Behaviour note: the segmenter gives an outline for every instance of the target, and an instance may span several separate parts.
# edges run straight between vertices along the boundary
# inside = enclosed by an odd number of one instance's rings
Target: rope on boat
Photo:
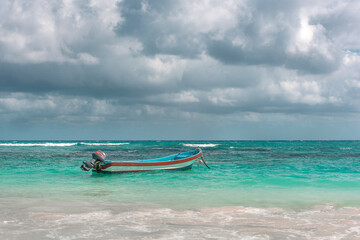
[[[178,157],[181,153],[177,154],[172,160],[175,160],[177,156]]]
[[[202,154],[201,155],[201,160],[208,169],[210,169],[210,168],[206,163]]]

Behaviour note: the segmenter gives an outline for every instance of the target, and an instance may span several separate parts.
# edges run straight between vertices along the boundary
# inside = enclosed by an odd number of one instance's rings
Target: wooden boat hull
[[[192,165],[195,163],[198,158],[202,157],[202,153],[201,149],[195,149],[197,150],[182,153],[156,159],[141,160],[131,161],[105,161],[100,165],[101,169],[97,172],[108,172],[112,173],[119,172],[135,172],[144,171],[167,170],[180,170],[191,169]]]

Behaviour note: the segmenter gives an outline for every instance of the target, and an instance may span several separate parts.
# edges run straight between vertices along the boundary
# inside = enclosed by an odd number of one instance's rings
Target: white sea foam
[[[131,143],[93,143],[81,142],[80,144],[84,145],[93,146],[118,146],[130,144]]]
[[[335,235],[348,239],[356,239],[360,237],[359,230],[359,220],[352,218],[359,212],[359,208],[349,210],[345,208],[337,209],[331,208],[327,205],[315,207],[315,209],[321,208],[323,211],[304,210],[300,212],[278,208],[260,208],[237,206],[221,207],[179,211],[165,208],[133,210],[117,213],[107,210],[103,210],[74,214],[56,214],[49,216],[43,213],[32,216],[36,219],[50,223],[53,222],[61,226],[68,226],[76,224],[82,224],[100,229],[108,228],[112,235],[117,233],[116,226],[121,226],[121,230],[123,234],[130,234],[129,237],[138,237],[147,232],[149,239],[164,239],[176,236],[187,239],[195,238],[197,236],[209,236],[220,239],[270,239],[274,238],[283,239],[290,235],[295,239],[326,239]],[[179,225],[182,228],[186,227],[187,231],[179,231]],[[158,235],[160,231],[164,235]],[[310,226],[312,231],[308,232]],[[96,222],[92,221],[97,218]],[[175,235],[168,235],[175,233]]]
[[[35,146],[46,147],[67,147],[74,146],[78,144],[77,142],[67,143],[50,142],[38,143],[20,143],[15,142],[11,143],[0,143],[0,148],[1,146],[10,147],[31,147]],[[92,146],[118,146],[130,144],[130,143],[125,142],[121,143],[94,143],[82,142],[79,144],[83,145]]]
[[[183,146],[192,147],[204,147],[202,148],[211,147],[215,147],[219,145],[220,144],[194,144],[182,143]]]
[[[0,143],[0,146],[18,147],[29,147],[36,146],[53,147],[65,147],[74,146],[78,144],[76,143],[55,143],[48,142],[44,143]]]
[[[176,210],[168,208],[147,208],[137,207],[133,209],[125,208],[119,208],[117,204],[97,204],[94,208],[89,202],[84,208],[67,205],[69,209],[65,208],[62,202],[57,206],[53,204],[50,212],[47,205],[42,211],[41,207],[25,209],[19,217],[18,222],[10,222],[16,219],[17,214],[11,215],[11,221],[7,218],[0,219],[6,222],[7,228],[12,230],[4,232],[4,239],[20,237],[32,230],[42,229],[37,238],[28,238],[35,239],[44,236],[60,239],[73,239],[82,238],[93,239],[97,238],[114,239],[113,236],[122,236],[122,239],[132,239],[143,238],[145,233],[147,239],[205,239],[209,238],[220,239],[354,239],[360,239],[360,219],[353,216],[360,215],[360,207],[347,207],[337,208],[330,204],[319,205],[309,209],[295,210],[280,208],[263,208],[239,206],[210,207],[190,210]],[[78,231],[74,231],[74,226],[78,227]]]

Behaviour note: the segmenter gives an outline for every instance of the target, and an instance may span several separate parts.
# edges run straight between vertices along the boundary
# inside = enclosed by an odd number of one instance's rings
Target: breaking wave
[[[204,147],[202,148],[211,147],[215,147],[219,145],[220,144],[192,144],[182,143],[183,146],[192,147]]]
[[[130,143],[94,143],[88,142],[90,143],[84,142],[77,143],[79,142],[66,143],[46,142],[42,143],[0,143],[0,148],[1,146],[8,147],[69,147],[78,145],[93,146],[117,146],[126,145]]]
[[[131,143],[90,143],[82,142],[79,144],[83,145],[94,146],[118,146],[130,144]]]
[[[53,147],[65,147],[74,146],[78,144],[76,143],[55,143],[48,142],[44,143],[0,143],[0,146],[18,147],[29,147],[36,146]]]

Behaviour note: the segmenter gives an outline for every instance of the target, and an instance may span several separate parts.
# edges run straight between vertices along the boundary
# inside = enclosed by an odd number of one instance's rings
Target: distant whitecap
[[[130,144],[131,143],[93,143],[81,142],[82,145],[95,146],[118,146]]]
[[[18,147],[29,147],[36,146],[53,147],[65,147],[74,146],[78,144],[76,143],[54,143],[49,142],[45,143],[0,143],[0,146]]]
[[[192,147],[204,147],[202,148],[211,147],[215,147],[219,145],[220,144],[188,144],[182,143],[183,146]]]

